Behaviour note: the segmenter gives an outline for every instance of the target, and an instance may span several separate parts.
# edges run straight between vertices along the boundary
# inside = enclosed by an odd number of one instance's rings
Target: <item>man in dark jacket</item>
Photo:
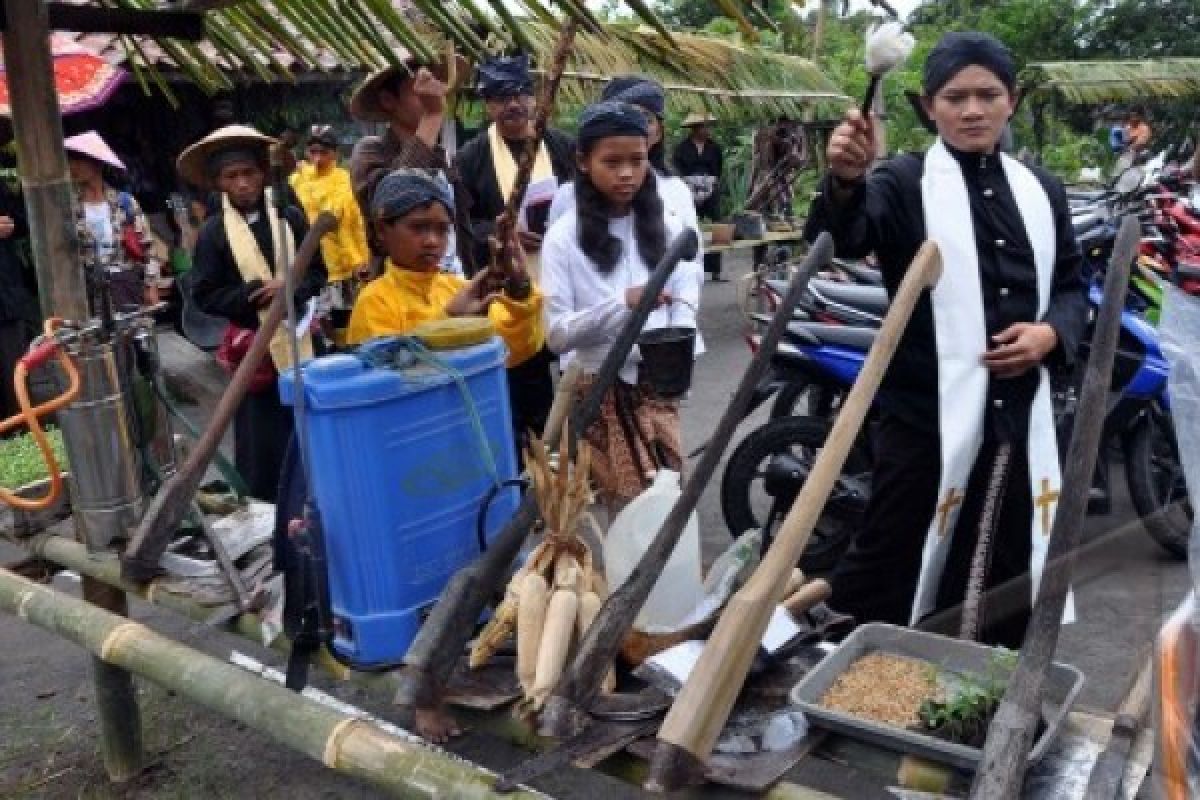
[[[279,212],[264,189],[269,148],[275,141],[246,126],[229,126],[216,131],[185,150],[177,162],[182,176],[195,185],[218,189],[222,202],[221,211],[209,217],[199,232],[192,267],[193,295],[201,311],[230,321],[233,335],[226,338],[230,354],[245,350],[250,332],[256,331],[275,295],[285,289],[281,269],[291,267],[292,256],[309,228],[303,211],[291,205],[283,208],[283,257],[277,259],[276,242],[280,240]],[[275,379],[279,371],[291,367],[290,349],[282,327],[272,339],[268,380],[256,391],[247,394],[237,412],[234,425],[236,466],[255,497],[274,503],[284,455],[293,430],[291,411],[281,405]],[[327,273],[318,251],[294,295],[299,317],[304,316],[303,306],[317,295],[326,282]],[[301,358],[311,354],[311,342],[307,334],[301,336]]]
[[[456,202],[463,207],[469,228],[460,250],[470,274],[486,266],[489,260],[488,241],[511,193],[519,159],[531,137],[535,106],[528,56],[491,59],[479,66],[477,90],[484,101],[489,125],[457,153],[455,164],[458,177]],[[574,172],[574,142],[567,134],[547,128],[534,165],[530,185],[553,177],[560,184],[572,179]],[[539,249],[543,230],[535,223],[531,229],[520,233],[521,243],[528,255],[536,254]],[[543,211],[548,213],[553,191],[549,191]]]
[[[1063,187],[1043,169],[1026,167],[998,151],[998,143],[1017,103],[1015,62],[1004,44],[979,32],[946,34],[926,59],[922,103],[940,135],[927,154],[898,156],[867,174],[875,155],[873,125],[854,110],[832,134],[828,148],[829,172],[812,207],[808,232],[831,231],[839,257],[877,255],[889,293],[894,293],[914,255],[926,238],[938,243],[944,269],[936,287],[921,298],[887,374],[878,401],[881,410],[872,492],[863,529],[835,572],[832,605],[866,620],[909,624],[934,611],[963,603],[987,489],[999,489],[986,587],[1031,572],[1036,586],[1045,558],[1046,542],[1061,481],[1046,369],[1071,365],[1085,328],[1087,313],[1079,252]],[[1022,642],[1028,605],[1014,609],[986,608],[984,639],[1014,646]]]

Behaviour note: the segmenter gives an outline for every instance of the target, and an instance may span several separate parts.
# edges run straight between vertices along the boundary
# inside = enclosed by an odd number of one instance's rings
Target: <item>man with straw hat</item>
[[[176,162],[182,178],[202,189],[217,191],[220,197],[220,210],[206,220],[198,234],[192,269],[194,298],[201,311],[230,321],[218,358],[228,370],[237,367],[274,296],[284,288],[284,270],[290,268],[297,247],[309,228],[302,210],[289,205],[280,212],[265,186],[269,151],[275,140],[248,126],[232,125],[219,129],[184,150]],[[291,413],[280,404],[275,379],[279,371],[291,367],[291,352],[283,326],[272,339],[269,360],[265,361],[255,390],[248,393],[237,411],[234,424],[236,465],[254,497],[274,503],[285,451],[293,431]],[[294,301],[300,310],[323,288],[328,273],[319,254],[314,257],[301,284],[297,286]],[[313,353],[308,333],[301,336],[301,359]]]
[[[103,270],[113,308],[118,311],[134,309],[147,302],[155,302],[159,266],[149,255],[150,240],[149,227],[137,202],[131,194],[113,187],[105,181],[105,170],[125,172],[127,167],[95,130],[63,139],[70,173],[77,192],[76,221],[82,261],[95,270]]]
[[[422,169],[446,176],[448,158],[439,141],[445,116],[447,95],[466,70],[466,60],[456,55],[431,68],[418,65],[410,56],[403,65],[385,68],[370,75],[354,90],[349,103],[350,113],[359,121],[369,123],[386,123],[388,127],[382,135],[365,136],[356,143],[349,162],[349,168],[356,198],[363,218],[369,218],[375,189],[385,176],[395,169]],[[380,275],[384,253],[381,242],[368,225],[367,236],[372,255],[372,275]],[[452,238],[442,263],[442,271],[461,274],[462,267],[457,255],[456,243]]]
[[[716,221],[720,216],[720,178],[723,167],[723,153],[719,145],[712,139],[709,127],[716,119],[712,115],[692,112],[685,119],[682,126],[688,130],[688,136],[678,143],[673,154],[674,167],[692,192],[698,216],[709,221]],[[714,281],[721,281],[721,253],[706,253],[704,257],[704,270],[711,274]]]

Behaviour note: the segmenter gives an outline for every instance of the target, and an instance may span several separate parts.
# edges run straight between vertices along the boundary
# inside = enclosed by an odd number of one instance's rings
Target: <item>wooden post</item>
[[[87,295],[76,232],[73,193],[67,166],[58,101],[54,84],[46,8],[42,0],[10,0],[5,4],[6,26],[2,39],[22,188],[30,224],[32,246],[43,313],[81,321],[88,317]],[[93,658],[93,670],[106,771],[113,782],[124,782],[135,776],[141,769],[140,714],[131,675]],[[127,612],[124,594],[85,577],[83,581],[83,597],[100,607],[119,615]]]

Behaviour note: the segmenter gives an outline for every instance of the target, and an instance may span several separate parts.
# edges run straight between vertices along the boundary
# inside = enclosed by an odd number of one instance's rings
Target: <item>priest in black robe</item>
[[[997,145],[1016,104],[1016,66],[1007,48],[991,36],[957,32],[944,37],[925,62],[922,105],[940,137],[928,153],[896,156],[867,173],[875,154],[873,124],[852,110],[832,135],[828,149],[829,169],[811,209],[807,235],[831,231],[839,257],[877,256],[889,294],[893,294],[924,239],[936,240],[944,258],[939,287],[922,295],[880,390],[872,492],[864,526],[833,575],[833,606],[867,620],[904,624],[963,602],[989,477],[1001,444],[1008,443],[1011,459],[996,519],[987,588],[1034,570],[1034,549],[1042,548],[1057,492],[1048,480],[1046,494],[1032,492],[1033,450],[1044,450],[1047,400],[1035,402],[1048,370],[1070,370],[1085,331],[1088,312],[1079,250],[1062,184],[1041,168],[1023,166],[998,152]],[[963,484],[945,493],[944,466],[956,453],[942,446],[958,419],[965,415],[981,420],[970,439],[978,454],[960,460]],[[1019,646],[1028,618],[1028,606],[1007,609],[986,605],[984,639]],[[956,395],[939,382],[975,368],[978,391],[974,396]],[[950,332],[978,337],[979,349],[952,362]],[[926,580],[930,556],[944,544],[932,571],[924,605],[918,587]],[[965,279],[970,290],[948,300],[937,292]],[[976,310],[963,320],[964,303]],[[957,330],[948,320],[957,313]]]
[[[270,139],[245,126],[230,126],[217,131],[186,150],[179,158],[180,173],[191,183],[220,192],[223,208],[207,219],[198,234],[192,269],[193,294],[198,307],[205,313],[225,319],[238,328],[257,332],[260,316],[283,286],[283,275],[277,274],[272,219],[278,211],[269,207],[265,187]],[[246,394],[236,413],[234,424],[235,463],[252,496],[268,502],[275,502],[285,452],[293,432],[292,411],[280,404],[275,369],[268,369],[270,380]],[[256,246],[272,277],[246,279],[235,255],[226,210],[244,220]],[[298,319],[304,315],[305,306],[325,285],[327,273],[318,249],[294,295]],[[288,204],[281,212],[292,238],[292,248],[298,247],[309,227],[302,209]]]

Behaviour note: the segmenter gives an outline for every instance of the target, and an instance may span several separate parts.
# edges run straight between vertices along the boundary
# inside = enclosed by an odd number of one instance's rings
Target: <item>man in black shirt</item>
[[[709,126],[716,119],[708,115],[692,113],[684,120],[683,127],[688,130],[688,136],[677,144],[673,154],[674,167],[692,192],[698,217],[710,223],[720,218],[721,177],[723,168],[723,152],[718,143],[711,138]],[[704,268],[712,277],[713,281],[721,281],[721,253],[706,253],[704,257]]]
[[[193,258],[192,293],[201,311],[229,320],[231,329],[222,346],[226,359],[239,359],[276,294],[284,290],[283,268],[290,268],[295,251],[309,228],[303,211],[289,204],[281,212],[286,225],[278,226],[279,214],[265,188],[269,148],[275,141],[248,127],[235,125],[219,129],[182,152],[177,163],[181,176],[198,187],[218,190],[222,206],[201,226]],[[270,357],[261,385],[247,394],[239,407],[234,421],[235,463],[254,497],[274,503],[284,456],[293,428],[291,413],[280,402],[275,379],[279,370],[291,367],[289,344],[281,327],[271,342]],[[293,298],[301,318],[303,307],[326,283],[327,272],[318,250]],[[306,334],[301,337],[301,358],[311,354],[311,342]],[[276,244],[282,237],[283,258],[277,258]]]
[[[945,267],[939,285],[921,299],[882,386],[873,488],[863,530],[833,575],[833,605],[864,620],[911,624],[931,612],[963,602],[990,468],[1004,443],[1012,457],[994,536],[987,587],[1032,570],[1036,583],[1045,554],[1045,542],[1060,481],[1046,369],[1070,366],[1086,326],[1086,297],[1065,193],[1057,180],[1038,168],[1029,169],[998,152],[997,145],[1016,104],[1015,65],[1007,47],[984,33],[951,33],[942,38],[925,63],[922,104],[938,129],[939,139],[926,154],[897,156],[867,174],[875,153],[872,124],[853,110],[833,133],[828,149],[830,170],[811,209],[808,232],[831,231],[840,257],[877,256],[889,292],[894,292],[921,243],[928,238],[938,243]],[[1028,610],[1005,614],[990,608],[984,638],[1019,646]]]

